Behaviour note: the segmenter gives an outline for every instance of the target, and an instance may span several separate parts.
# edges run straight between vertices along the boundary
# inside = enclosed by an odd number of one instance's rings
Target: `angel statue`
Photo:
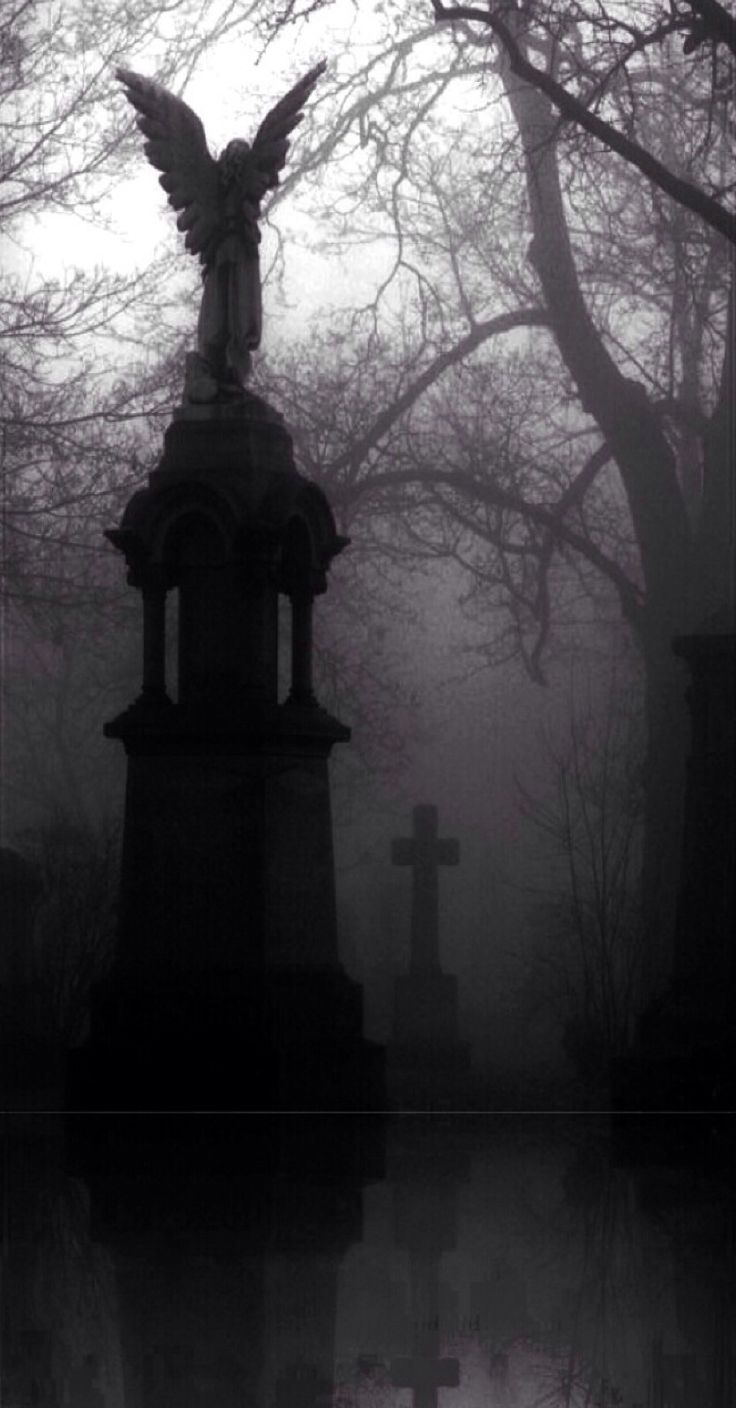
[[[188,398],[201,401],[240,396],[250,368],[251,351],[259,346],[262,327],[261,294],[258,247],[260,204],[267,191],[278,186],[280,170],[285,166],[290,134],[303,118],[303,108],[326,65],[324,60],[303,77],[270,111],[259,127],[252,145],[239,138],[230,141],[216,161],[209,152],[203,126],[193,109],[159,84],[122,67],[115,72],[138,115],[136,124],[147,139],[143,148],[151,164],[162,173],[159,180],[173,208],[180,212],[176,227],[186,232],[185,247],[201,259],[203,292],[198,322],[198,356],[188,359]]]

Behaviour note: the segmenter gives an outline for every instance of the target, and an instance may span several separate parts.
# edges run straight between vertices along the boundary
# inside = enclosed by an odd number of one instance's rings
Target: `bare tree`
[[[572,696],[567,734],[560,742],[547,733],[545,743],[551,778],[551,787],[540,796],[520,778],[519,785],[527,815],[545,837],[550,871],[548,883],[537,887],[536,915],[541,940],[535,962],[546,1002],[555,1001],[565,1029],[564,1047],[582,1075],[604,1077],[612,1059],[629,1048],[636,1013],[640,1008],[646,971],[646,928],[638,883],[643,821],[643,756],[641,719],[633,711],[621,683],[613,680],[606,698]]]
[[[323,466],[348,514],[361,502],[411,508],[410,534],[426,553],[425,527],[433,526],[431,549],[467,552],[479,599],[505,600],[530,669],[540,675],[562,581],[579,572],[589,594],[596,575],[632,630],[644,660],[648,751],[643,882],[651,907],[654,969],[665,964],[676,872],[687,731],[680,667],[671,654],[672,637],[713,618],[727,623],[733,613],[732,448],[729,426],[733,406],[732,179],[732,17],[721,5],[591,5],[551,2],[482,7],[433,7],[443,28],[452,23],[443,61],[423,7],[388,11],[392,34],[374,42],[361,71],[346,63],[332,83],[333,123],[304,159],[313,166],[329,157],[338,178],[341,151],[351,167],[329,214],[335,243],[362,243],[372,222],[392,251],[375,297],[351,322],[364,336],[345,390],[353,406],[349,439],[337,413],[327,417],[321,432],[335,448]],[[445,100],[455,90],[472,121],[452,112]],[[517,382],[500,411],[496,390]],[[374,366],[371,415],[367,367]],[[509,409],[517,433],[508,441]]]

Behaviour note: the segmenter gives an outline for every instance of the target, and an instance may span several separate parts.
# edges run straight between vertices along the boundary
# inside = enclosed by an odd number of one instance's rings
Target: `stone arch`
[[[234,645],[237,631],[229,570],[230,549],[220,517],[207,506],[190,501],[168,520],[161,544],[162,558],[169,584],[176,592],[178,608],[178,625],[176,645],[177,700],[185,706],[197,708],[217,706],[235,691],[238,669]]]
[[[231,558],[234,529],[234,517],[228,510],[229,506],[213,496],[204,494],[200,497],[190,495],[164,505],[156,521],[150,522],[149,539],[152,558],[165,564],[173,582],[180,567],[196,565],[222,567]]]

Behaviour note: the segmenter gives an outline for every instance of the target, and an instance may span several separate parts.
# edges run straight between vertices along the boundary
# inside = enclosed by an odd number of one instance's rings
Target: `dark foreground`
[[[3,1116],[2,1403],[10,1408],[326,1408],[533,1408],[731,1408],[736,1399],[736,1231],[732,1120],[703,1116],[488,1115],[340,1116],[296,1115],[13,1115]]]

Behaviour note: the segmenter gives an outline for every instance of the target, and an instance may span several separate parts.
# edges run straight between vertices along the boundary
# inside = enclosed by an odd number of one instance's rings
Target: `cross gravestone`
[[[436,1408],[438,1389],[444,1387],[454,1388],[459,1386],[459,1361],[455,1358],[434,1358],[414,1357],[394,1360],[391,1367],[391,1377],[394,1387],[413,1389],[412,1398],[414,1408]]]
[[[439,951],[439,866],[456,866],[459,862],[459,843],[455,838],[443,839],[438,837],[438,813],[435,805],[419,805],[414,808],[413,816],[414,828],[412,838],[395,838],[392,843],[392,860],[394,865],[412,867],[411,972],[435,972],[440,970]]]
[[[418,1121],[401,1121],[387,1144],[387,1172],[393,1200],[393,1240],[395,1248],[408,1255],[410,1275],[409,1300],[412,1329],[410,1354],[391,1357],[389,1379],[395,1389],[411,1389],[413,1408],[437,1408],[439,1390],[460,1387],[461,1367],[458,1359],[442,1353],[443,1341],[457,1325],[457,1286],[441,1280],[442,1259],[457,1251],[459,1187],[469,1178],[470,1162],[462,1138],[440,1128],[432,1118]],[[462,1397],[449,1400],[462,1408]]]
[[[469,1103],[470,1065],[469,1046],[459,1040],[457,976],[442,970],[439,948],[439,866],[456,866],[459,862],[459,844],[456,839],[439,837],[437,808],[432,805],[417,805],[413,813],[413,836],[393,839],[391,852],[393,864],[412,868],[411,946],[409,972],[398,976],[395,982],[393,1040],[389,1052],[389,1074],[393,1104],[418,1108]]]

